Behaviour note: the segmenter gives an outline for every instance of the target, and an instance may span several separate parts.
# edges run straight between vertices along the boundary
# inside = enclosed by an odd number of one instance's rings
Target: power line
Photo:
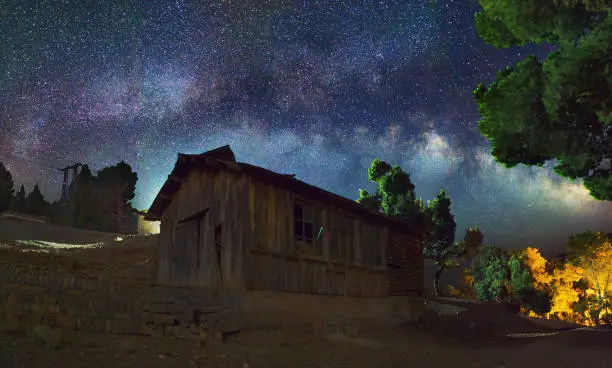
[[[13,152],[3,152],[0,157],[4,156],[12,158],[14,160],[20,160],[26,162],[31,165],[37,166],[39,170],[49,170],[54,172],[61,171],[63,172],[63,176],[60,200],[67,201],[68,197],[68,188],[70,184],[74,183],[77,175],[78,168],[84,166],[81,164],[68,159],[65,159],[53,154],[45,154],[45,156],[52,156],[59,160],[71,162],[74,164],[68,166],[60,165],[54,165],[52,166],[46,163],[37,162],[30,158]],[[73,174],[69,184],[68,176],[71,170]],[[54,179],[53,182],[57,182]]]

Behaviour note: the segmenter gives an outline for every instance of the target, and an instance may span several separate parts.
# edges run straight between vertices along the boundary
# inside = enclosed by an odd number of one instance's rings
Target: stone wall
[[[46,325],[53,328],[119,334],[138,334],[162,337],[166,336],[191,337],[199,339],[221,339],[240,330],[277,329],[312,332],[345,326],[366,324],[379,326],[417,317],[422,307],[422,300],[402,298],[352,298],[264,292],[252,292],[173,287],[134,281],[104,279],[56,271],[34,270],[24,265],[0,262],[0,321],[7,327],[21,329],[36,325]]]

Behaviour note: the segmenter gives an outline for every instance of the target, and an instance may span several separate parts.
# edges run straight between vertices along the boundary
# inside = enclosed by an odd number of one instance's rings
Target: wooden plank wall
[[[164,283],[183,285],[216,286],[222,284],[227,287],[244,288],[243,265],[243,255],[249,234],[249,227],[241,225],[248,220],[248,190],[246,178],[224,171],[215,172],[195,170],[187,176],[163,215],[161,226],[159,280]],[[217,256],[215,246],[215,230],[216,226],[221,226],[222,251],[220,268],[217,262]],[[180,232],[184,225],[179,223],[195,215],[199,215],[193,220],[196,224],[188,227],[190,235],[182,236]]]
[[[410,293],[421,293],[423,288],[423,258],[421,246],[417,239],[404,233],[396,231],[391,231],[388,244],[387,259],[389,278],[389,284],[388,295],[397,296],[406,295]]]
[[[163,214],[161,225],[158,279],[161,283],[182,285],[215,286],[256,290],[285,291],[309,293],[360,296],[384,296],[393,291],[389,288],[389,278],[401,283],[401,290],[422,288],[422,254],[407,255],[408,249],[417,249],[418,245],[409,244],[412,240],[401,235],[395,242],[403,244],[400,256],[401,276],[387,270],[387,262],[394,263],[393,246],[389,240],[395,236],[380,224],[367,223],[348,214],[317,204],[319,211],[316,216],[325,230],[312,246],[321,247],[310,253],[306,249],[310,245],[295,241],[293,229],[293,205],[297,199],[292,193],[260,182],[245,175],[238,175],[225,171],[196,171],[189,174]],[[222,234],[221,268],[217,262],[215,243],[215,228],[220,225]],[[380,250],[380,264],[372,258],[374,248]],[[183,220],[201,214],[189,222]],[[347,230],[342,232],[333,230],[339,228]]]
[[[408,258],[406,266],[407,272],[407,278],[408,292],[415,292],[420,295],[423,291],[424,286],[424,282],[423,278],[424,274],[424,259],[422,245],[415,237],[405,235],[406,242],[405,245],[408,249]]]
[[[318,251],[309,253],[304,248],[309,245],[314,248],[317,244],[307,244],[295,241],[293,230],[293,206],[296,199],[292,193],[251,179],[249,183],[249,219],[253,240],[246,255],[246,285],[248,289],[255,290],[286,291],[308,293],[359,296],[385,296],[387,288],[387,273],[383,263],[378,267],[367,267],[360,265],[361,253],[359,246],[360,228],[358,220],[320,206],[320,220],[325,230],[322,238],[314,241],[322,242],[323,252]],[[347,264],[343,253],[330,258],[330,250],[331,246],[350,247],[349,253],[352,257]],[[342,237],[332,231],[336,223],[344,225],[350,233]],[[383,238],[378,247],[385,249]]]
[[[358,266],[350,265],[346,270],[344,264],[332,263],[302,257],[290,256],[255,250],[250,252],[248,263],[249,276],[247,280],[247,290],[260,290],[296,292],[329,295],[344,295],[353,296],[386,296],[387,282],[387,272],[383,269],[369,269]]]

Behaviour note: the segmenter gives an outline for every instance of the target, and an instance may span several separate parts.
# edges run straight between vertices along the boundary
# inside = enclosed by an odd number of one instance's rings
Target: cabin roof
[[[163,212],[172,200],[174,195],[179,189],[184,179],[192,170],[199,169],[226,170],[238,174],[244,174],[276,187],[290,191],[305,198],[323,204],[327,207],[337,208],[358,217],[381,223],[394,227],[400,227],[405,231],[417,234],[422,233],[416,228],[420,226],[370,210],[361,205],[357,202],[296,179],[295,175],[278,173],[264,168],[246,163],[236,162],[234,154],[228,145],[200,154],[179,154],[173,169],[154,200],[145,217],[146,220],[160,220]]]

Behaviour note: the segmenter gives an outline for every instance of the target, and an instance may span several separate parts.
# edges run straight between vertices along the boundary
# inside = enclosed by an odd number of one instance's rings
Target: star
[[[496,72],[532,53],[544,58],[551,50],[551,46],[530,46],[500,50],[487,45],[476,35],[472,18],[478,7],[477,1],[386,1],[369,4],[346,1],[311,2],[263,1],[128,1],[120,5],[102,2],[87,6],[52,5],[46,2],[25,0],[6,7],[8,16],[3,26],[5,38],[0,54],[0,156],[19,185],[23,183],[29,191],[37,182],[48,199],[56,200],[60,193],[61,172],[55,169],[77,162],[87,163],[95,171],[125,159],[139,175],[134,206],[146,210],[172,168],[178,152],[198,153],[230,143],[239,160],[282,172],[354,200],[360,188],[368,188],[367,167],[377,157],[409,171],[419,196],[429,200],[442,188],[449,192],[459,231],[476,225],[485,231],[487,242],[512,245],[518,233],[527,242],[550,248],[563,241],[568,233],[585,230],[584,225],[610,232],[610,204],[594,201],[580,183],[559,179],[548,166],[541,169],[518,167],[509,171],[493,160],[488,143],[477,131],[478,112],[472,94],[478,83],[494,81]]]

